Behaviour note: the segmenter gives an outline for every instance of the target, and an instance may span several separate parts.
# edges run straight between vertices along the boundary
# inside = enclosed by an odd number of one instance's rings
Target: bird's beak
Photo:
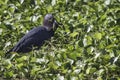
[[[64,30],[64,25],[60,23],[55,19],[53,25],[53,30],[55,30],[60,26],[62,26]]]
[[[59,25],[57,21],[55,19],[54,22],[55,27],[58,27]]]
[[[59,25],[57,21],[55,19],[53,25],[53,30],[56,30],[57,29]]]

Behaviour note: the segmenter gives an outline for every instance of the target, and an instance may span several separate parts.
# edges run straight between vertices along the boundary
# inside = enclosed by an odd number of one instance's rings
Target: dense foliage
[[[0,79],[10,79],[12,80],[21,79],[35,80],[33,79],[52,80],[96,80],[94,79],[101,80],[115,80],[120,79],[120,0],[0,0]],[[4,56],[6,51],[7,51],[11,48],[18,42],[21,37],[31,29],[37,26],[42,24],[43,18],[46,13],[53,13],[56,19],[64,25],[58,28],[56,32],[54,37],[50,40],[46,41],[39,51],[33,51],[29,53],[23,54],[11,53],[11,56],[7,57]]]

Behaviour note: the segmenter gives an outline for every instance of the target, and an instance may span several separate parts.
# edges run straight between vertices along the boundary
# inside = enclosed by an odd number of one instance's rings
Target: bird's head
[[[46,27],[47,30],[49,31],[54,28],[57,28],[58,27],[58,23],[52,14],[49,14],[45,15],[43,23],[43,26]]]

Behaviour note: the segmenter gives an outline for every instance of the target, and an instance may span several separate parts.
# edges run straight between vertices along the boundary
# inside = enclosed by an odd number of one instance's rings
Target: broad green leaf
[[[32,76],[36,75],[36,73],[40,70],[42,70],[40,68],[35,66],[31,71],[31,75],[34,75]]]
[[[22,63],[18,64],[17,65],[18,69],[22,69],[22,68],[24,64]]]
[[[55,63],[51,62],[48,64],[50,68],[56,70],[58,67]]]
[[[102,36],[102,34],[98,32],[97,31],[94,35],[94,38],[98,40],[101,40]]]
[[[83,38],[83,42],[84,46],[87,46],[92,44],[92,40],[91,36],[85,35],[84,40]]]
[[[27,56],[23,56],[17,59],[18,62],[22,62],[26,60],[27,60]]]
[[[74,37],[78,35],[80,33],[76,32],[74,32],[69,35],[72,37]]]

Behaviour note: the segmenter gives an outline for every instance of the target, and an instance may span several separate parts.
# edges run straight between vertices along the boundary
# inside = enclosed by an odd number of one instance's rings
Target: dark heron
[[[39,49],[43,44],[45,41],[46,40],[50,39],[54,34],[55,30],[52,28],[56,28],[56,30],[59,24],[55,19],[52,14],[48,14],[44,17],[43,26],[41,26],[34,28],[27,33],[27,34],[23,36],[15,46],[6,53],[6,54],[11,52],[24,53],[31,52],[29,51],[33,50],[33,47],[35,47],[35,49]]]

